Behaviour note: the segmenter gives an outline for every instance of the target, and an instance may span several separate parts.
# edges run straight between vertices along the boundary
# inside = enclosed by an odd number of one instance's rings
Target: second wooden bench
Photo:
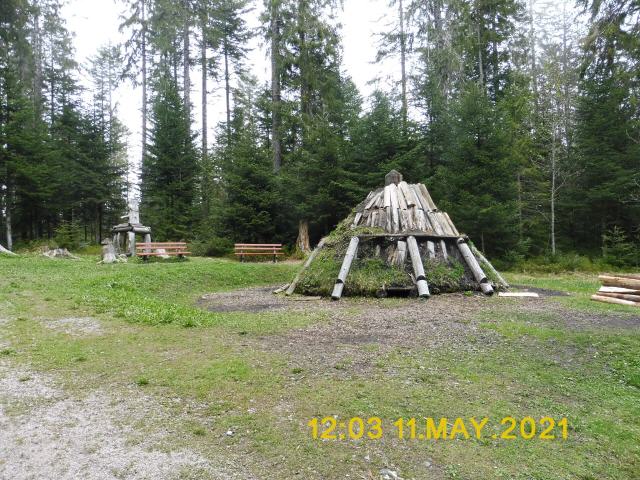
[[[273,256],[273,262],[277,262],[277,257],[283,255],[282,248],[282,244],[250,244],[240,243],[234,245],[234,251],[235,255],[240,257],[240,262],[244,261],[244,256]]]

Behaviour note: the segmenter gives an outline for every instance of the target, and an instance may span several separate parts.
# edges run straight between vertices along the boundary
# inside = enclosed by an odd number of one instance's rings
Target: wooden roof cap
[[[387,186],[393,183],[397,185],[404,180],[402,174],[394,169],[392,169],[385,177],[385,186]]]

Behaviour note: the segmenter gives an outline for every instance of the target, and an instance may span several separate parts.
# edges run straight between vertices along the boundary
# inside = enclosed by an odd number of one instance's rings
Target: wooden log
[[[426,202],[429,207],[429,210],[437,210],[437,208],[424,184],[418,184],[422,197],[424,198]]]
[[[411,259],[417,288],[419,297],[424,298],[428,298],[430,294],[421,257],[420,256],[418,245],[415,237],[409,236],[407,239],[407,245]]]
[[[425,212],[429,211],[429,207],[428,206],[423,198],[418,185],[414,184],[409,186],[414,196],[414,201],[417,207],[421,209]]]
[[[440,246],[442,253],[443,259],[446,260],[448,259],[448,253],[446,243],[444,240],[440,240]]]
[[[357,252],[359,241],[358,237],[352,237],[346,253],[332,293],[332,299],[337,300],[341,298],[345,282],[353,260]]]
[[[432,229],[437,235],[447,235],[442,229],[435,215],[436,212],[427,212],[426,215],[428,219]]]
[[[357,212],[355,215],[354,220],[352,224],[352,227],[357,227],[361,218],[362,218],[362,214],[361,212]]]
[[[387,187],[390,192],[390,201],[391,225],[391,231],[396,232],[400,231],[400,224],[399,213],[398,211],[399,207],[397,191],[397,187],[395,184],[391,184]]]
[[[471,249],[475,256],[488,267],[490,271],[494,274],[503,287],[509,288],[509,284],[504,278],[493,266],[479,250],[473,245],[471,245]]]
[[[136,250],[135,246],[136,242],[136,235],[133,231],[129,231],[128,233],[127,231],[128,243],[128,251],[130,256],[135,256],[136,254]]]
[[[599,295],[592,295],[591,300],[607,303],[631,306],[640,307],[640,303],[634,302],[632,301],[615,298],[608,297]]]
[[[619,287],[601,286],[598,292],[600,293],[604,292],[611,293],[618,293],[636,295],[640,295],[640,289],[631,289]]]
[[[428,258],[431,259],[435,259],[436,254],[435,253],[435,244],[433,241],[429,240],[428,242],[427,240],[427,250]]]
[[[402,240],[398,240],[397,245],[396,255],[395,258],[395,262],[398,266],[402,266],[405,263],[407,251],[407,242],[406,242]]]
[[[449,216],[448,213],[444,212],[443,213],[449,225],[450,229],[453,233],[453,235],[458,235],[459,237],[459,233],[457,229],[452,221]]]
[[[640,289],[640,279],[627,278],[615,276],[604,275],[600,275],[598,278],[602,281],[603,285],[608,286],[613,286],[632,289]]]
[[[635,302],[640,302],[640,295],[623,294],[619,293],[599,292],[598,295],[607,297],[623,299],[623,300],[627,300]]]
[[[384,208],[390,208],[391,206],[391,187],[392,186],[388,185],[384,187],[384,200],[383,204]]]
[[[151,235],[152,234],[148,233],[144,235],[144,243],[146,244],[150,244],[151,242]],[[151,252],[151,248],[146,248],[145,251],[147,253]]]
[[[1,245],[0,246],[0,253],[3,254],[11,256],[17,256],[17,254],[7,249]]]
[[[402,210],[407,210],[408,208],[407,200],[404,195],[400,186],[396,186],[396,193],[398,201],[399,208]]]
[[[285,294],[288,296],[294,293],[296,287],[301,278],[304,271],[308,268],[322,248],[324,247],[326,241],[326,237],[322,238],[316,247],[309,256],[303,265],[303,266],[286,290]]]
[[[403,181],[398,184],[399,189],[404,197],[406,203],[408,207],[412,207],[416,205],[415,198],[415,197],[407,182]]]
[[[458,248],[468,266],[472,272],[482,291],[486,295],[493,295],[493,289],[491,285],[472,252],[471,251],[464,238],[459,238],[457,242]]]
[[[614,274],[610,274],[610,276],[619,277],[625,278],[634,279],[640,280],[640,274],[619,273],[618,273]]]

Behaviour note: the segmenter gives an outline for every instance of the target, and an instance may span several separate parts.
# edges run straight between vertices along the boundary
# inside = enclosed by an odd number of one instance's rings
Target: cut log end
[[[486,282],[481,282],[480,285],[481,290],[484,295],[490,296],[494,294],[494,290],[490,283]]]

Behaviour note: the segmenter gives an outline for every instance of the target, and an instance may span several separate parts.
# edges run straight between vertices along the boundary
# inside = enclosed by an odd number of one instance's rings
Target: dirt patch
[[[91,317],[82,317],[80,318],[71,317],[54,320],[48,320],[44,322],[45,326],[53,330],[73,336],[78,336],[101,335],[103,332],[102,326],[99,320]]]
[[[530,312],[533,318],[546,318],[550,327],[580,329],[640,328],[640,316],[594,314],[570,309],[548,297],[566,296],[565,292],[528,287],[521,289],[538,293],[542,298],[531,299],[491,298],[480,295],[451,294],[435,295],[427,300],[414,298],[374,299],[347,297],[338,302],[328,300],[296,301],[294,297],[274,295],[271,288],[248,289],[203,296],[200,305],[213,311],[262,311],[266,310],[297,311],[320,311],[328,314],[328,320],[303,328],[288,331],[281,335],[271,335],[246,340],[258,349],[283,352],[289,355],[292,370],[300,369],[310,375],[348,376],[354,374],[369,374],[377,368],[381,357],[394,350],[429,349],[447,349],[453,351],[488,351],[503,340],[494,330],[481,327],[487,311],[505,311],[519,317]]]
[[[274,295],[271,288],[241,290],[204,296],[199,302],[200,306],[212,311],[228,312],[239,311],[247,312],[269,310],[292,311],[321,311],[328,315],[328,320],[300,329],[291,330],[281,335],[272,335],[246,340],[259,349],[282,352],[290,354],[292,368],[301,368],[307,372],[323,374],[330,370],[332,375],[348,375],[355,372],[363,374],[375,368],[381,355],[394,349],[448,347],[460,349],[471,348],[476,349],[479,343],[487,348],[500,338],[496,333],[480,327],[479,322],[474,319],[474,314],[491,303],[491,299],[480,295],[448,294],[434,296],[427,300],[412,298],[378,299],[347,297],[338,302],[325,299],[307,300],[303,297]]]
[[[520,311],[531,312],[537,314],[550,314],[550,326],[575,330],[591,330],[614,329],[630,330],[640,329],[640,315],[594,313],[569,309],[558,303],[549,301],[551,302],[523,302],[519,307]]]
[[[241,312],[254,313],[266,311],[291,310],[296,311],[307,310],[320,307],[325,301],[315,298],[297,296],[289,297],[281,294],[277,295],[272,293],[278,286],[236,290],[228,292],[223,292],[203,295],[198,302],[199,306],[213,312]]]

